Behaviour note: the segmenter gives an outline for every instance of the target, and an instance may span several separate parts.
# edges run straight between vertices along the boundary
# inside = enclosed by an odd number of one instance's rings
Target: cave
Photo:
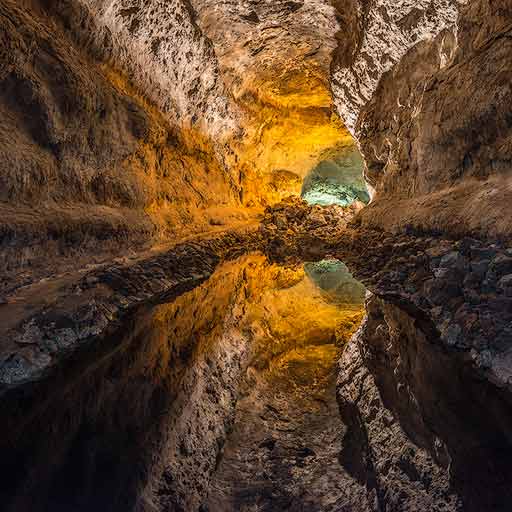
[[[361,203],[364,205],[369,203],[370,198],[363,172],[364,166],[363,158],[355,145],[353,145],[327,159],[322,160],[312,169],[308,173],[302,183],[301,196],[306,202],[323,206],[334,204],[345,206]]]
[[[512,505],[512,7],[509,0],[235,0],[0,0],[0,509],[9,512],[508,512]]]

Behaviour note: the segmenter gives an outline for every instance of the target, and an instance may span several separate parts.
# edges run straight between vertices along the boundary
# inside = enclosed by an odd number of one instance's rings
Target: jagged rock
[[[395,417],[389,402],[389,395],[382,390],[381,383],[385,376],[377,373],[374,368],[368,369],[368,350],[376,351],[385,347],[388,327],[384,324],[367,325],[379,323],[374,310],[370,309],[369,316],[353,342],[345,350],[340,361],[338,384],[338,399],[343,420],[348,426],[340,458],[343,467],[366,487],[368,495],[374,498],[374,510],[413,510],[452,511],[460,510],[461,504],[460,499],[450,485],[450,478],[444,449],[440,442],[436,446],[438,451],[435,458],[410,438],[409,434]],[[371,335],[380,346],[373,348]],[[402,393],[408,393],[405,388]]]
[[[423,2],[411,8],[410,2],[381,2],[367,5],[367,26],[363,22],[361,47],[353,61],[335,71],[334,93],[338,98],[338,106],[353,128],[365,158],[367,178],[374,190],[373,202],[363,215],[369,225],[400,231],[407,225],[423,230],[449,233],[455,236],[510,237],[511,227],[509,214],[511,145],[510,140],[510,88],[502,85],[512,80],[509,28],[512,11],[508,0],[494,2],[475,0],[468,2]],[[414,18],[416,22],[395,28],[395,23]]]
[[[368,476],[366,484],[377,492],[381,508],[396,510],[506,510],[510,499],[510,483],[505,474],[510,445],[506,439],[512,416],[501,389],[495,387],[490,380],[485,383],[465,367],[466,363],[460,353],[441,350],[433,333],[424,328],[422,318],[399,307],[373,297],[367,305],[368,317],[349,352],[341,356],[338,394],[343,418],[362,431],[356,439],[364,439],[366,444],[361,451],[364,455],[360,462]],[[492,366],[492,354],[483,350],[476,359],[482,369]],[[496,416],[481,416],[482,407],[490,406]],[[445,343],[450,346],[450,339],[445,337]],[[405,465],[403,456],[409,453],[407,460]]]

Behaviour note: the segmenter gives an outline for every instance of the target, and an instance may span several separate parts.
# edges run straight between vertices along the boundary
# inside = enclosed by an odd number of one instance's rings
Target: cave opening
[[[344,147],[321,160],[315,167],[310,170],[304,179],[301,190],[301,197],[309,203],[324,206],[335,204],[343,207],[356,204],[365,205],[369,203],[370,197],[364,177],[364,161],[355,143],[353,145]]]
[[[322,292],[326,299],[340,305],[345,304],[363,304],[366,293],[366,289],[364,285],[352,276],[347,266],[341,261],[337,259],[327,259],[317,262],[313,262],[305,263],[304,267],[306,275],[311,279]]]

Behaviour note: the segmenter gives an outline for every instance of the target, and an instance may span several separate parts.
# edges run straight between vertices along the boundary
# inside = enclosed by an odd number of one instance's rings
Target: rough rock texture
[[[211,275],[220,261],[261,245],[259,233],[254,229],[237,232],[219,233],[216,237],[192,240],[156,254],[133,260],[122,260],[86,273],[73,274],[20,289],[2,309],[1,333],[3,341],[0,351],[0,380],[1,392],[43,378],[73,353],[104,338],[140,306],[164,302],[180,295],[185,291],[195,287]]]
[[[8,289],[76,266],[108,259],[122,251],[135,253],[154,240],[182,235],[187,225],[187,232],[204,230],[214,223],[226,222],[238,214],[233,210],[239,203],[239,194],[231,176],[214,154],[211,142],[202,134],[174,126],[113,68],[96,60],[73,42],[68,30],[55,19],[10,0],[3,0],[0,5],[0,25],[2,45],[0,80],[0,151],[1,161],[0,186],[2,289]]]
[[[361,304],[343,308],[325,302],[320,292],[299,267],[283,267],[269,263],[264,256],[256,254],[221,264],[203,285],[197,275],[194,289],[179,296],[171,303],[151,308],[146,303],[103,336],[98,335],[54,365],[51,373],[5,388],[0,399],[3,411],[9,411],[3,423],[0,443],[2,480],[0,494],[5,510],[139,510],[144,511],[197,510],[206,498],[211,478],[222,458],[221,450],[232,424],[242,378],[263,372],[284,354],[299,350],[309,343],[332,343],[335,338],[346,341],[361,319]],[[334,380],[335,351],[328,349],[324,361],[330,384],[329,411],[336,411]],[[334,468],[338,466],[335,447],[328,454]],[[338,430],[343,428],[337,414],[331,419]],[[309,428],[319,428],[312,414]],[[333,469],[330,486],[338,487]],[[312,379],[316,370],[309,364],[308,374]],[[191,262],[205,257],[190,255]]]
[[[0,0],[0,191],[2,275],[0,370],[2,476],[0,498],[6,510],[183,510],[270,507],[273,492],[278,506],[381,510],[509,510],[511,501],[512,359],[511,135],[511,1],[306,0],[302,1],[116,0]],[[285,309],[298,303],[264,291],[294,288],[296,269],[282,272],[255,256],[232,264],[224,261],[251,249],[262,249],[272,260],[342,259],[375,296],[368,303],[368,319],[341,358],[337,395],[343,420],[333,416],[334,398],[316,403],[302,389],[333,390],[332,374],[318,347],[307,350],[323,371],[316,383],[312,377],[312,363],[298,364],[290,343],[316,339],[329,315],[303,325]],[[320,160],[331,159],[351,142],[332,104],[356,137],[366,162],[366,177],[375,192],[370,206],[320,208],[294,198],[266,209],[260,228],[211,228],[245,217],[240,208],[265,206],[300,188],[300,178]],[[238,445],[248,431],[256,436],[282,426],[282,417],[256,413],[282,403],[276,387],[291,390],[296,403],[286,403],[296,433],[319,435],[315,449],[291,443],[286,430],[254,444]],[[327,431],[299,416],[301,407],[315,411]],[[242,468],[241,494],[232,485],[233,469]],[[209,235],[184,241],[183,236],[206,229]],[[183,242],[147,249],[161,239]],[[283,381],[283,368],[291,369],[295,381]],[[312,458],[318,456],[326,470],[320,475]],[[123,251],[127,260],[104,263]],[[236,403],[242,382],[247,395]],[[268,488],[263,481],[265,474],[275,480]],[[255,373],[243,374],[248,362]],[[251,345],[256,338],[272,342]]]
[[[367,472],[377,480],[369,486],[376,489],[383,504],[391,504],[394,510],[408,510],[413,507],[436,509],[448,501],[452,510],[507,510],[511,499],[508,463],[512,446],[510,437],[512,416],[510,389],[510,349],[512,314],[506,275],[512,260],[509,249],[499,245],[487,246],[475,240],[454,241],[405,237],[400,241],[395,238],[381,238],[379,251],[364,266],[355,259],[349,264],[357,269],[354,274],[381,298],[374,298],[367,304],[368,318],[356,340],[357,345],[341,359],[339,390],[340,403],[345,421],[354,420],[368,444],[363,460]],[[359,389],[347,372],[357,375],[363,387]],[[383,451],[382,446],[387,436],[392,439]]]
[[[458,238],[468,235],[490,239],[486,244],[472,239],[457,241],[396,236],[371,237],[363,253],[366,263],[350,260],[351,269],[368,267],[355,274],[379,296],[368,303],[368,318],[350,350],[342,356],[338,398],[346,423],[351,419],[365,447],[360,464],[369,489],[376,491],[381,507],[396,510],[427,509],[506,510],[510,503],[508,459],[510,455],[510,424],[509,355],[512,336],[507,271],[510,255],[510,137],[511,73],[510,30],[512,18],[510,3],[473,0],[462,5],[455,24],[455,3],[429,12],[405,3],[377,9],[377,3],[365,3],[353,25],[361,28],[361,36],[353,41],[352,52],[343,55],[334,72],[333,90],[339,110],[357,138],[366,163],[366,178],[374,189],[373,203],[360,214],[359,225],[410,233],[440,233]],[[376,66],[371,59],[398,42],[399,46]],[[411,11],[397,28],[395,14],[402,6]],[[372,72],[375,76],[358,88],[358,78]],[[421,33],[416,41],[406,37],[418,27]],[[381,41],[374,40],[368,52],[361,50],[380,32]],[[340,256],[348,251],[339,247]],[[350,370],[354,379],[345,377]]]
[[[207,503],[208,512],[249,511],[279,511],[283,510],[306,511],[374,510],[365,487],[345,471],[339,460],[346,429],[340,417],[335,393],[336,375],[336,347],[330,344],[316,346],[311,345],[286,353],[273,363],[271,368],[261,375],[253,371],[247,388],[238,402],[233,431],[224,447],[222,460],[211,483]]]
[[[324,207],[317,205],[311,205],[302,199],[291,197],[271,207],[267,207],[260,226],[260,231],[268,246],[267,252],[274,258],[280,259],[295,258],[318,260],[328,255],[337,248],[341,239],[349,241],[355,232],[349,229],[349,224],[354,218],[358,211],[363,207],[363,203],[358,203],[346,208],[335,205]]]
[[[352,143],[336,114],[329,85],[331,59],[337,44],[335,37],[338,27],[335,11],[329,3],[322,0],[291,1],[285,0],[271,1],[265,0],[237,1],[194,0],[192,3],[198,15],[198,24],[213,43],[223,78],[231,94],[246,116],[241,153],[246,179],[243,192],[250,196],[252,167],[256,167],[258,181],[251,186],[262,188],[262,182],[272,178],[265,175],[283,169],[302,177],[327,153]]]
[[[512,11],[509,1],[476,0],[460,4],[456,21],[456,2],[425,6],[421,4],[373,2],[361,3],[359,16],[345,22],[360,29],[360,36],[353,37],[351,49],[342,53],[334,70],[333,90],[340,113],[357,138],[366,163],[366,177],[374,190],[373,203],[361,212],[358,225],[396,232],[395,237],[371,235],[358,259],[348,256],[347,262],[357,275],[378,297],[368,302],[368,318],[351,349],[342,356],[339,389],[340,405],[346,422],[351,419],[364,444],[360,468],[370,490],[375,490],[383,509],[505,510],[510,507],[509,476],[511,402],[509,384],[511,325],[508,270],[510,259],[511,76],[510,41]],[[437,233],[435,238],[402,236],[406,233]],[[351,250],[340,246],[337,252],[341,257]],[[441,240],[439,234],[456,238],[460,241]],[[394,14],[406,15],[398,26]],[[374,74],[360,86],[359,78]],[[480,243],[466,235],[489,240]],[[355,381],[345,375],[350,370]]]
[[[446,350],[422,324],[417,315],[406,313],[404,309],[373,297],[368,304],[369,315],[353,345],[340,361],[339,399],[344,421],[354,426],[354,444],[363,441],[364,448],[360,457],[360,470],[366,475],[369,488],[377,492],[382,509],[401,510],[461,510],[465,511],[508,510],[510,501],[509,460],[512,446],[509,437],[511,416],[510,397],[503,389],[483,380],[469,365],[463,354]]]
[[[470,234],[485,237],[509,237],[511,232],[510,217],[507,212],[510,201],[511,130],[510,119],[512,67],[510,57],[510,27],[512,13],[509,1],[474,0],[460,5],[460,14],[456,20],[457,2],[426,2],[419,6],[404,2],[391,5],[370,4],[364,16],[361,48],[351,62],[335,69],[333,88],[339,110],[357,138],[366,162],[366,178],[375,190],[374,203],[363,215],[369,225],[399,230],[410,224],[427,231],[439,231],[458,236]],[[357,81],[364,77],[363,84],[372,84],[367,91]]]
[[[342,444],[341,457],[349,474],[366,489],[367,496],[373,498],[374,510],[412,511],[417,510],[447,511],[460,509],[460,501],[455,493],[450,487],[449,474],[445,467],[438,467],[432,456],[409,437],[393,414],[383,403],[383,395],[375,382],[377,378],[367,367],[367,360],[360,355],[366,353],[366,345],[371,341],[367,338],[370,334],[374,335],[377,343],[383,343],[379,330],[380,324],[371,331],[368,327],[368,322],[377,320],[373,310],[358,334],[346,348],[340,361],[338,384],[338,400],[343,421],[347,426],[347,431]]]
[[[268,209],[260,230],[269,244],[268,252],[274,258],[307,258],[320,259],[328,255],[345,262],[356,277],[375,293],[410,308],[430,322],[444,345],[467,352],[468,358],[491,381],[500,386],[507,386],[510,375],[506,370],[511,336],[511,295],[509,275],[512,269],[512,248],[509,242],[497,242],[491,244],[475,239],[450,240],[439,236],[426,237],[420,234],[395,235],[381,231],[361,229],[347,210],[345,219],[336,213],[339,207],[320,208],[296,199],[282,203]],[[338,243],[343,236],[343,244]]]
[[[157,0],[124,2],[119,0],[80,0],[73,2],[61,0],[59,4],[70,5],[73,9],[66,21],[82,37],[87,36],[94,50],[113,65],[126,71],[130,77],[173,123],[182,126],[191,126],[198,124],[208,136],[226,137],[237,124],[237,113],[230,102],[220,75],[218,62],[211,43],[197,25],[197,16],[190,1],[176,0],[165,2]],[[77,11],[93,20],[94,33],[84,34],[80,26],[81,19],[74,16]]]
[[[0,128],[2,240],[2,290],[9,290],[69,268],[108,260],[122,251],[136,253],[157,242],[181,237],[192,231],[207,231],[210,226],[238,221],[255,214],[253,210],[299,191],[302,177],[321,160],[353,145],[334,109],[329,86],[330,65],[336,47],[338,24],[334,8],[318,0],[303,2],[219,2],[175,0],[169,3],[158,0],[124,2],[96,0],[2,0],[0,7],[1,40],[4,48],[0,56],[0,107],[3,122]]]
[[[360,115],[366,105],[375,95],[381,77],[403,58],[407,51],[422,41],[431,39],[446,29],[453,29],[458,15],[457,6],[466,2],[457,0],[422,0],[418,2],[407,0],[394,1],[386,0],[348,2],[338,1],[332,2],[339,11],[345,32],[338,35],[340,46],[332,77],[332,87],[336,105],[346,125],[354,135],[359,136],[357,126]],[[348,34],[349,29],[353,34]]]
[[[22,475],[41,438],[27,433],[41,429],[38,415],[63,406],[53,395],[74,372],[78,381],[88,374],[81,362],[98,361],[97,347],[119,349],[119,326],[129,321],[140,308],[175,297],[209,277],[219,262],[251,247],[263,249],[274,260],[316,260],[327,256],[344,260],[360,280],[383,300],[368,304],[369,317],[354,346],[343,355],[338,392],[346,430],[343,436],[340,473],[348,484],[338,498],[345,504],[367,489],[369,507],[386,504],[403,511],[419,506],[477,511],[510,503],[508,469],[512,415],[510,404],[511,247],[500,242],[492,245],[470,238],[459,241],[411,234],[397,235],[365,230],[350,222],[357,208],[346,211],[336,206],[321,209],[296,198],[267,210],[262,227],[182,244],[156,255],[103,267],[86,274],[22,289],[2,309],[4,343],[1,372],[4,409],[14,411],[6,425],[6,446],[11,443],[8,462],[19,458]],[[143,508],[178,506],[191,511],[203,501],[216,465],[214,461],[232,420],[240,377],[249,340],[268,332],[270,318],[289,318],[279,329],[270,329],[272,343],[262,343],[255,352],[257,361],[268,361],[289,349],[290,340],[304,345],[317,336],[309,319],[303,327],[290,313],[290,307],[317,312],[316,306],[303,306],[311,291],[301,290],[299,306],[284,294],[281,303],[275,294],[262,299],[264,287],[290,286],[290,275],[267,274],[235,268],[255,284],[236,293],[238,304],[246,311],[241,322],[238,309],[224,308],[231,319],[219,325],[215,339],[223,340],[219,346],[197,354],[194,364],[184,363],[182,371],[185,395],[172,401],[172,411],[156,434],[159,457],[151,463],[141,462],[143,475],[137,484],[127,484],[122,474],[113,475],[132,489]],[[189,319],[187,339],[192,340],[211,329],[207,314],[202,328],[195,321],[203,316],[201,305],[208,302],[196,289],[191,295],[195,313],[184,312],[175,304],[168,306],[164,332]],[[213,390],[226,390],[223,407],[211,405],[206,383],[212,376],[205,353],[226,364],[214,379]],[[12,476],[26,491],[7,481],[6,487],[20,492],[19,497],[40,496],[38,489],[14,471]],[[229,280],[214,286],[211,300],[232,289]],[[307,471],[295,481],[299,486],[313,474]],[[211,420],[213,434],[203,435],[203,427]],[[47,396],[40,408],[35,408],[35,397]],[[84,490],[83,503],[90,506],[92,497]],[[14,504],[25,503],[4,490]],[[386,435],[394,441],[381,449]],[[353,390],[358,378],[365,389]],[[328,484],[326,494],[338,493]],[[63,371],[61,386],[54,384]],[[19,430],[20,420],[29,430]],[[144,418],[157,414],[152,408]],[[295,335],[297,327],[304,339]]]
[[[356,277],[378,296],[368,304],[368,319],[356,340],[357,345],[343,355],[340,371],[339,397],[345,423],[354,425],[353,440],[347,439],[347,451],[356,450],[353,468],[371,492],[376,492],[382,507],[406,511],[414,508],[464,510],[506,510],[511,500],[508,463],[512,446],[510,436],[512,425],[510,357],[512,334],[512,318],[510,277],[512,255],[510,243],[497,242],[492,244],[469,238],[454,240],[412,234],[394,235],[385,232],[361,230],[356,224],[342,226],[343,244],[325,238],[324,253],[345,261]],[[272,254],[279,258],[307,254],[308,234],[314,231],[297,211],[312,207],[295,203],[275,206],[276,213],[268,216],[268,230],[274,233]],[[287,216],[287,208],[296,212],[289,217],[296,220],[287,230],[277,231],[277,214]],[[328,224],[329,209],[321,210],[325,232],[336,231],[336,225]],[[359,455],[354,444],[359,445],[364,441],[366,448]]]
[[[197,510],[197,501],[202,495],[229,426],[247,339],[239,334],[238,324],[245,311],[246,265],[239,264],[219,270],[208,282],[170,304],[151,309],[142,308],[106,336],[84,346],[46,379],[3,393],[1,410],[10,412],[2,424],[2,474],[6,477],[0,486],[3,508],[11,511],[62,510]]]
[[[61,12],[65,6],[64,22],[80,45],[111,66],[122,69],[147,98],[154,102],[172,124],[200,131],[213,143],[215,153],[242,189],[245,203],[258,200],[258,195],[272,195],[273,173],[284,170],[303,176],[325,151],[331,151],[350,140],[333,107],[329,81],[332,56],[337,45],[336,34],[339,28],[335,9],[327,2],[316,0],[293,2],[282,0],[271,2],[264,0],[213,2],[209,0],[175,0],[170,3],[156,0],[124,2],[107,0],[61,0],[51,10],[52,15],[62,17]]]
[[[169,300],[196,286],[209,277],[220,262],[252,250],[260,250],[278,259],[288,252],[297,256],[298,248],[302,246],[300,255],[317,260],[333,245],[355,211],[349,208],[343,217],[334,214],[343,210],[338,207],[326,208],[312,207],[297,199],[276,207],[278,219],[284,219],[278,228],[273,223],[260,227],[256,224],[242,227],[237,230],[225,230],[194,237],[184,242],[134,256],[121,258],[114,262],[77,272],[71,272],[21,288],[7,296],[0,312],[1,319],[0,334],[4,339],[0,349],[0,387],[7,388],[39,379],[81,347],[101,339],[115,328],[137,308]],[[286,210],[288,204],[293,206],[288,212],[289,218],[300,212],[296,219],[301,224],[289,230],[286,214],[278,213]],[[324,229],[329,223],[332,227],[331,235]],[[267,214],[268,222],[274,218]]]

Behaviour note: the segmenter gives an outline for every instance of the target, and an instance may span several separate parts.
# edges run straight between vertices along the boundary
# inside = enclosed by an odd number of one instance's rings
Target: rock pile
[[[348,225],[354,218],[357,212],[363,207],[363,203],[358,202],[351,206],[343,207],[336,205],[325,206],[311,205],[298,197],[290,197],[277,204],[266,209],[260,229],[264,239],[268,241],[268,250],[271,256],[277,258],[296,257],[313,260],[323,256],[341,240],[346,237]]]

